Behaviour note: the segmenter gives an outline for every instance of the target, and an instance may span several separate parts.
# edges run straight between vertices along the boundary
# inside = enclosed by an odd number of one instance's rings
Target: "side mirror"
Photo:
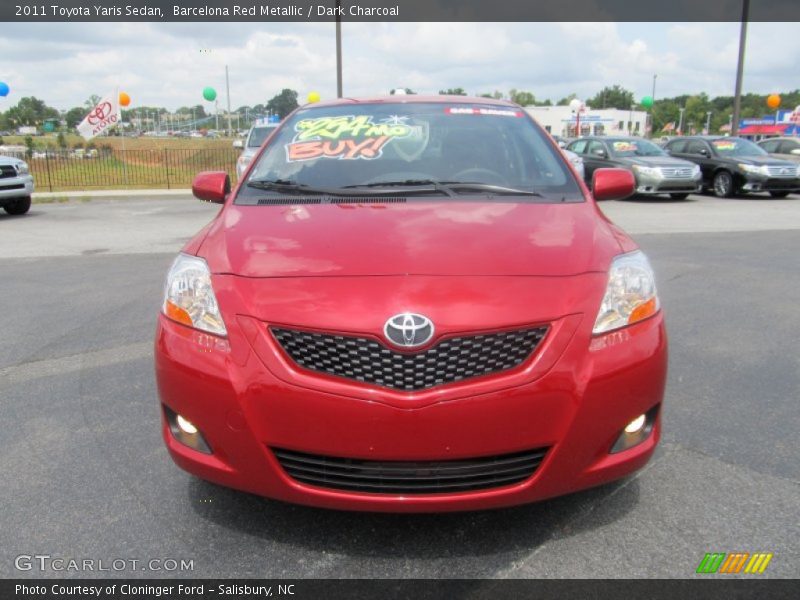
[[[701,155],[707,157],[709,156],[709,152],[706,148],[702,148],[697,152]]]
[[[243,140],[239,139],[237,139],[232,142],[233,148],[239,149],[243,149],[244,145]]]
[[[635,185],[635,180],[632,172],[624,169],[614,168],[601,168],[594,171],[592,178],[592,193],[596,201],[613,200],[625,199],[634,193]]]
[[[601,148],[597,148],[591,153],[600,158],[606,158],[607,154],[605,150]]]
[[[790,154],[795,155],[800,155],[800,148],[795,148],[790,151]]]
[[[192,184],[192,192],[194,196],[200,200],[209,202],[222,204],[231,190],[231,185],[230,178],[226,172],[206,171],[198,174],[195,178]]]

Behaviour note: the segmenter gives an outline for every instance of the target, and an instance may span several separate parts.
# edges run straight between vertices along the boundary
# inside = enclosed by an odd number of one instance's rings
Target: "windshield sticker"
[[[712,143],[716,149],[723,151],[730,150],[734,150],[737,144],[733,141],[723,140],[716,140],[712,142]]]
[[[637,147],[635,143],[624,141],[613,142],[613,147],[614,151],[619,152],[629,152],[636,151]]]
[[[370,115],[352,115],[339,117],[324,117],[300,120],[295,126],[295,135],[292,142],[286,145],[287,162],[296,162],[326,158],[350,160],[359,159],[373,160],[382,156],[383,148],[395,139],[406,137],[412,132],[412,127],[404,122],[409,118],[395,115],[375,123]]]
[[[445,109],[445,113],[451,115],[473,115],[496,116],[522,117],[524,112],[507,109],[480,108],[464,107],[449,107]]]

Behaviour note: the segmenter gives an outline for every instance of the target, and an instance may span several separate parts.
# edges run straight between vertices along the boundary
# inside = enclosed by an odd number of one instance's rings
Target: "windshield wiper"
[[[415,188],[423,186],[432,188],[432,191],[443,193],[450,197],[456,196],[455,192],[445,184],[431,179],[409,179],[405,180],[400,180],[382,181],[364,184],[351,185],[343,186],[343,189],[373,188],[390,187],[411,187]]]
[[[327,188],[315,187],[295,182],[291,180],[279,179],[271,180],[258,179],[248,181],[246,185],[252,188],[280,192],[286,193],[297,192],[303,193],[329,195],[337,193]]]
[[[476,182],[446,182],[449,188],[453,190],[467,190],[484,191],[499,195],[518,195],[540,197],[545,197],[541,194],[532,190],[521,189],[491,184]]]

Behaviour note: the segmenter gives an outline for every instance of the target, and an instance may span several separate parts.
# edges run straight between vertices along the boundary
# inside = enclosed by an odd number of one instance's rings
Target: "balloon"
[[[9,85],[4,82],[0,81],[0,97],[4,97],[8,95],[10,91]]]
[[[769,108],[773,109],[777,109],[780,105],[781,101],[781,97],[777,94],[772,94],[768,96],[768,97],[766,102]]]
[[[584,105],[584,103],[580,100],[576,98],[575,98],[570,101],[569,106],[570,107],[572,111],[577,112],[583,109]]]
[[[316,103],[320,101],[321,99],[319,92],[313,91],[308,94],[307,98],[307,102],[310,103]]]
[[[649,109],[653,106],[654,102],[652,96],[644,96],[641,100],[640,104],[645,108]]]
[[[202,92],[203,98],[207,101],[212,102],[217,98],[217,93],[215,89],[211,87],[205,87]]]
[[[119,95],[119,102],[121,106],[126,107],[130,104],[131,100],[129,95],[128,94],[124,92],[120,92]]]

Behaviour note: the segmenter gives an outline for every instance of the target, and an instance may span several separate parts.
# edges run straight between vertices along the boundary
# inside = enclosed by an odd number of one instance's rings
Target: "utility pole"
[[[229,78],[228,65],[225,66],[226,84],[227,108],[227,134],[229,137],[232,135],[231,122],[231,112],[230,93]]]
[[[342,69],[342,50],[341,27],[341,19],[339,15],[341,8],[341,4],[340,0],[336,0],[336,50],[337,72],[337,98],[343,98]]]
[[[708,110],[707,114],[706,127],[706,135],[710,135],[711,133],[710,127],[711,121],[712,112]]]
[[[731,133],[732,137],[738,135],[739,122],[740,118],[741,100],[743,73],[745,54],[747,27],[747,23],[749,16],[749,6],[750,0],[743,0],[742,11],[742,18],[740,32],[739,48],[734,101]]]

